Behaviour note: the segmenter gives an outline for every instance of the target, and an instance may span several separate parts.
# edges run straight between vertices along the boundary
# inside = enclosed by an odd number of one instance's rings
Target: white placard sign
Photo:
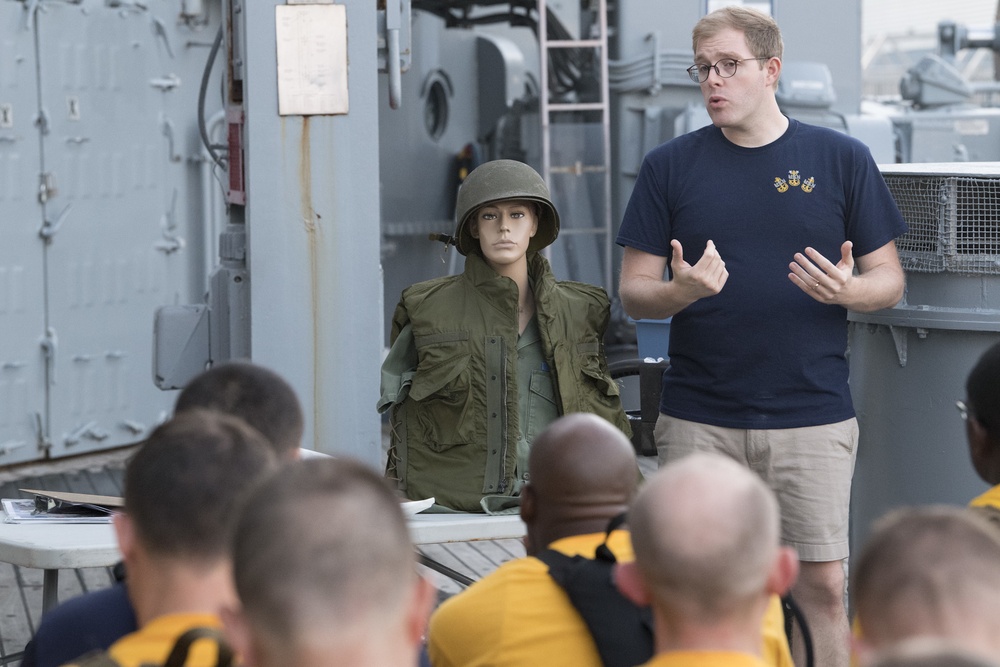
[[[279,5],[275,7],[276,24],[279,115],[327,115],[348,113],[346,7],[334,4],[310,5]]]

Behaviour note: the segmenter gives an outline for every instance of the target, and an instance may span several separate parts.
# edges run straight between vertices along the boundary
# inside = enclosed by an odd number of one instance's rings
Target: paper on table
[[[100,514],[74,514],[66,512],[55,514],[44,512],[35,512],[35,499],[0,499],[0,501],[6,514],[5,523],[26,523],[43,524],[62,523],[85,524],[105,524],[112,522],[112,514],[108,513]]]
[[[60,502],[89,507],[103,511],[110,511],[124,508],[124,498],[117,496],[112,496],[55,491],[28,489],[20,489],[20,491]]]
[[[434,504],[435,500],[432,496],[431,498],[413,501],[401,501],[401,505],[405,515],[410,516],[414,515],[430,507]]]

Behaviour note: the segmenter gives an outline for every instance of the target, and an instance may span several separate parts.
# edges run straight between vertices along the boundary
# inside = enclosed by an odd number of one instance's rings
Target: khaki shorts
[[[799,428],[765,430],[724,428],[688,421],[660,414],[654,431],[660,466],[696,451],[716,451],[732,457],[760,475],[776,494],[782,514],[782,542],[796,549],[802,561],[823,562],[842,560],[849,555],[849,506],[858,435],[856,418],[833,424]]]

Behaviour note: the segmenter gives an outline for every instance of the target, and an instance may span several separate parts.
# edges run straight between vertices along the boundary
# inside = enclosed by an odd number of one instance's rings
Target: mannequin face
[[[537,206],[528,201],[510,200],[485,205],[478,210],[470,224],[470,234],[479,241],[483,256],[491,267],[500,273],[504,273],[504,268],[524,262],[530,240],[537,233],[538,223]]]

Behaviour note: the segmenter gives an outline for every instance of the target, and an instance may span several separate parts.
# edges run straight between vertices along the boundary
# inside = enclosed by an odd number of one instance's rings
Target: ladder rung
[[[585,40],[546,40],[545,43],[546,48],[604,48],[604,42],[599,39],[587,39]]]
[[[579,175],[585,173],[605,173],[608,169],[603,165],[570,165],[568,166],[550,166],[549,173],[570,174]]]
[[[596,110],[602,111],[606,110],[607,106],[604,102],[597,102],[595,103],[569,103],[547,104],[549,112],[562,111],[573,111]]]

